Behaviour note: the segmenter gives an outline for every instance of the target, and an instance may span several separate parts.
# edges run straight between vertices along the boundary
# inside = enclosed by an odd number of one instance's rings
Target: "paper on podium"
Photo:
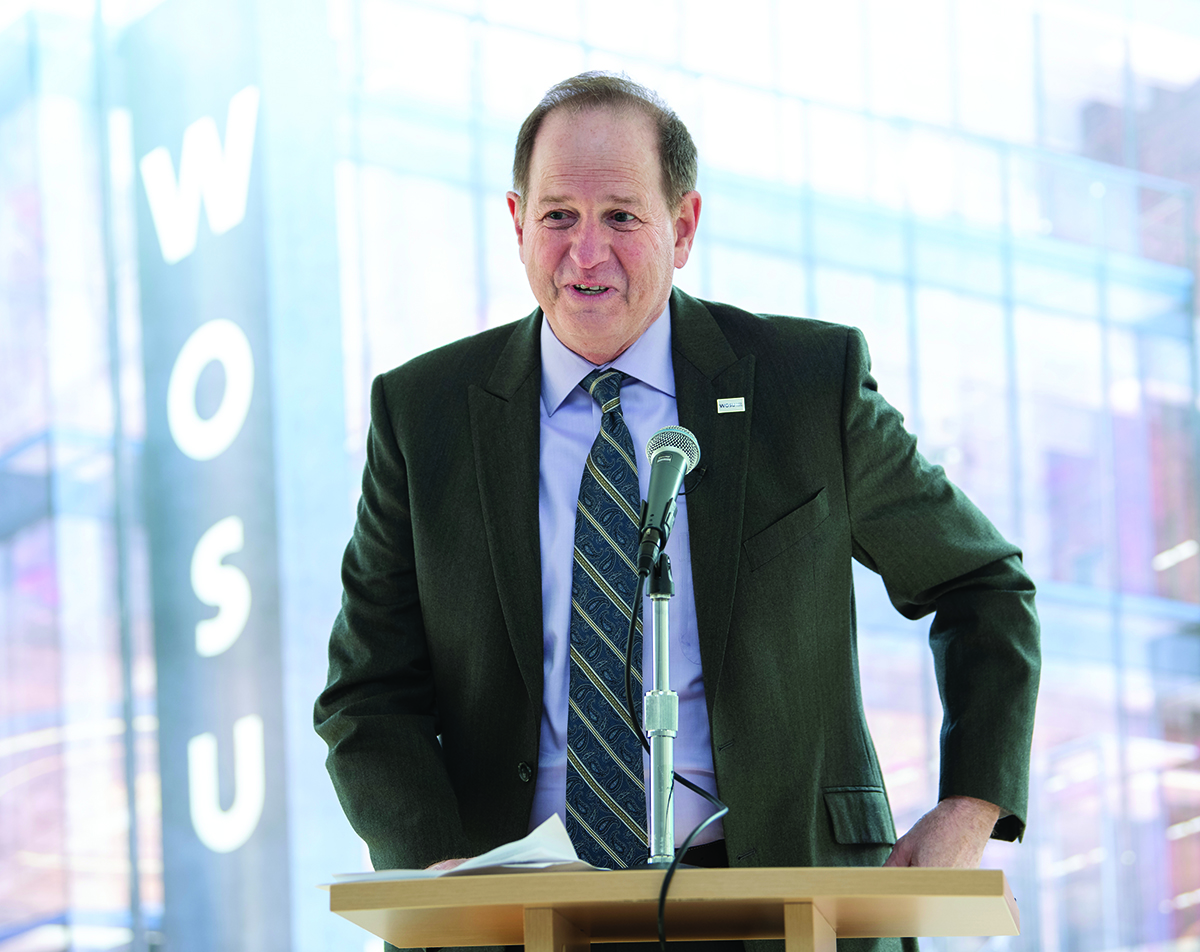
[[[522,839],[506,844],[466,861],[454,869],[444,870],[389,870],[351,874],[337,874],[334,878],[337,883],[362,882],[433,878],[461,875],[542,871],[582,871],[599,869],[579,859],[560,817],[557,812]]]

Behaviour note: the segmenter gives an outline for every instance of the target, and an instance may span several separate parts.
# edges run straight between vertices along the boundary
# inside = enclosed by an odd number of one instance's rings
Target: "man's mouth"
[[[572,286],[579,292],[586,295],[597,295],[609,290],[609,286],[587,285],[576,284]]]

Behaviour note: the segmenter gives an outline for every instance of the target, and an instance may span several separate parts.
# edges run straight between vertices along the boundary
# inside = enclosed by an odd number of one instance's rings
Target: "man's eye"
[[[554,221],[563,221],[567,220],[567,214],[562,211],[551,211],[545,216],[547,220]]]
[[[630,223],[636,221],[636,217],[632,213],[621,211],[614,213],[612,216],[613,220],[618,223]]]

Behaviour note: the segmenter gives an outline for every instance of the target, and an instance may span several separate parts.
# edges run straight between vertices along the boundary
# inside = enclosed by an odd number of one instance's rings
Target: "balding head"
[[[523,123],[517,139],[513,168],[513,188],[519,197],[522,212],[528,191],[532,157],[538,133],[546,116],[555,111],[564,109],[576,114],[592,110],[637,111],[647,116],[654,122],[664,198],[669,208],[677,209],[685,194],[695,188],[697,173],[697,151],[689,132],[680,118],[656,93],[622,75],[595,71],[580,74],[557,84],[549,90]]]

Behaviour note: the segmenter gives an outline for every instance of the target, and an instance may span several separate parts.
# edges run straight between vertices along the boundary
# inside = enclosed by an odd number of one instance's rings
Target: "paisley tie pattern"
[[[641,502],[632,440],[621,413],[619,392],[626,375],[612,369],[589,373],[581,384],[603,408],[601,429],[587,458],[581,484],[576,520],[570,631],[570,675],[568,720],[567,829],[581,859],[604,868],[624,868],[648,859],[642,749],[638,734],[642,727],[631,725],[624,699],[624,658],[629,619],[638,580],[635,565]],[[633,647],[632,696],[641,698],[641,621],[639,616]]]

